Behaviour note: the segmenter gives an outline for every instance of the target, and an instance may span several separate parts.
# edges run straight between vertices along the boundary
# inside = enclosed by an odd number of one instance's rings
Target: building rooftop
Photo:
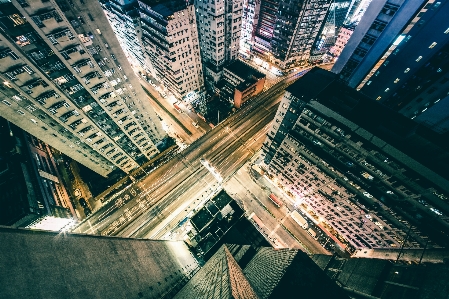
[[[304,96],[308,99],[313,99],[327,87],[331,83],[337,79],[337,75],[320,68],[316,67],[308,72],[298,80],[288,87],[286,90],[298,98],[300,98]]]
[[[335,74],[319,68],[314,68],[286,89],[298,98],[305,96],[307,100],[318,99],[318,103],[335,112],[380,138],[384,142],[389,144],[425,166],[447,180],[449,179],[449,168],[445,167],[449,164],[449,132],[440,134],[412,120],[369,98],[340,82]]]
[[[233,73],[237,76],[245,80],[252,78],[260,79],[265,77],[265,74],[262,73],[258,71],[254,68],[240,60],[235,60],[225,67],[228,70]]]
[[[366,298],[394,298],[400,299],[404,298],[447,298],[449,291],[449,286],[446,280],[449,270],[448,265],[443,263],[435,264],[431,263],[419,265],[399,262],[395,263],[388,261],[379,259],[357,258],[345,259],[334,256],[325,256],[324,258],[330,261],[321,268],[334,280],[345,287],[351,293]],[[316,262],[322,260],[324,257],[315,255],[311,258]]]
[[[191,4],[191,1],[187,0],[188,1],[178,0],[139,0],[139,2],[151,7],[151,9],[159,14],[164,17],[164,18],[172,15],[176,12],[184,9],[189,5]]]
[[[196,262],[183,242],[129,239],[114,237],[107,237],[71,234],[59,234],[51,232],[0,227],[0,262],[2,287],[0,289],[0,298],[19,298],[23,299],[32,298],[99,298],[160,298],[172,289],[173,285],[182,282],[193,271],[197,268]]]
[[[199,270],[175,298],[200,298],[204,299],[229,298],[257,298],[261,299],[294,298],[328,298],[331,293],[333,298],[348,298],[344,291],[337,286],[306,254],[298,250],[284,249],[275,249],[268,247],[249,248],[226,244],[221,247],[207,262],[203,268]]]

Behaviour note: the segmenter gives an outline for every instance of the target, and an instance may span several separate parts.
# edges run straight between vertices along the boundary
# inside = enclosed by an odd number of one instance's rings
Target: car
[[[391,191],[386,191],[387,194],[395,194]]]
[[[444,215],[443,214],[442,212],[437,209],[433,208],[430,208],[431,211],[440,216]]]
[[[363,195],[369,198],[373,198],[373,196],[369,193],[365,191],[364,193],[363,191]]]
[[[89,208],[89,207],[85,199],[84,198],[80,198],[79,201],[80,205],[84,208]]]
[[[199,127],[197,122],[192,122],[192,125],[197,128]]]
[[[87,208],[84,208],[84,212],[87,218],[91,213],[92,215],[92,212],[89,207],[85,207]]]

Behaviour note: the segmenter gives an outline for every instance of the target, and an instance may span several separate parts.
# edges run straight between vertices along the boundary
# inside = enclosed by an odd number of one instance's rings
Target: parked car
[[[84,212],[86,216],[86,217],[90,215],[91,213],[92,215],[92,212],[89,207],[85,207],[87,208],[84,208]]]
[[[89,208],[89,207],[85,199],[84,198],[80,198],[79,201],[80,205],[84,208]]]

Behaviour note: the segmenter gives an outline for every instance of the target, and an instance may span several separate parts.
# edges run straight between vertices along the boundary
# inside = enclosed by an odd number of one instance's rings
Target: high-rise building
[[[311,51],[324,24],[332,0],[321,0],[293,1],[289,2],[277,0],[273,1],[269,0],[262,0],[260,6],[260,11],[254,38],[253,51],[264,59],[276,64],[283,69],[292,67],[309,59]]]
[[[351,1],[347,0],[340,0],[332,2],[330,6],[326,20],[318,37],[313,49],[312,54],[309,60],[311,62],[322,59],[324,54],[336,43],[338,34],[340,29],[343,25],[349,9],[350,7]]]
[[[349,86],[354,88],[358,87],[369,73],[375,71],[383,57],[389,55],[394,52],[400,37],[404,38],[413,27],[422,25],[424,23],[421,19],[422,13],[438,4],[439,2],[420,0],[401,0],[397,1],[383,0],[378,1],[372,1],[358,24],[338,59],[333,66],[332,71],[340,75],[340,78],[347,82]],[[424,7],[426,3],[430,5]]]
[[[432,127],[436,130],[449,130],[449,126],[440,120],[449,117],[449,113],[443,114],[443,118],[434,116],[430,117],[426,116],[434,105],[442,107],[448,99],[449,83],[449,22],[447,18],[449,11],[449,4],[444,2],[438,5],[434,4],[425,5],[420,13],[420,21],[407,32],[399,35],[395,45],[394,51],[388,51],[376,64],[359,86],[362,93],[381,102],[402,114]]]
[[[189,102],[201,101],[204,90],[204,83],[198,36],[198,31],[194,7],[192,3],[180,0],[167,0],[161,1],[143,0],[139,0],[139,7],[141,26],[139,30],[141,41],[144,47],[144,53],[148,58],[154,68],[156,79],[164,85],[177,99]]]
[[[3,82],[0,92],[2,104],[0,115],[48,144],[100,174],[105,176],[115,169],[120,169],[127,173],[158,153],[157,145],[164,136],[160,123],[120,47],[99,3],[95,1],[57,1],[22,0],[0,3],[0,77]]]
[[[151,73],[153,73],[152,67],[145,58],[143,52],[143,48],[138,37],[137,28],[139,25],[139,19],[138,4],[137,0],[120,0],[116,1],[110,0],[103,0],[105,1],[100,1],[105,12],[107,18],[126,56],[133,67]]]
[[[252,56],[251,55],[254,39],[255,34],[255,30],[257,26],[259,16],[260,6],[260,1],[252,0],[244,0],[243,4],[242,27],[240,41],[240,47],[239,51],[243,58],[248,59]]]
[[[209,91],[213,91],[214,86],[221,78],[223,74],[223,67],[238,57],[240,42],[242,20],[243,0],[221,0],[213,1],[195,0],[194,4],[196,11],[196,15],[203,67],[206,86]]]
[[[372,0],[351,0],[351,4],[348,10],[346,17],[345,24],[348,25],[357,25],[360,21],[367,9]]]
[[[224,99],[233,104],[236,108],[240,108],[245,101],[263,91],[266,78],[266,75],[258,71],[254,68],[240,60],[235,60],[223,68],[223,77],[215,87],[215,91]]]
[[[351,36],[354,31],[354,27],[352,26],[344,26],[339,30],[338,35],[335,44],[330,48],[329,52],[335,57],[339,57]]]
[[[417,261],[413,263],[406,259],[395,262],[396,255],[392,256],[393,261],[389,261],[373,258],[341,258],[336,255],[332,256],[328,255],[313,255],[312,258],[326,274],[346,291],[351,298],[430,298],[441,299],[446,298],[449,294],[449,289],[444,277],[449,276],[449,268],[448,264],[441,261],[419,262],[419,256]]]
[[[0,212],[0,225],[6,225],[18,227],[36,226],[44,220],[52,219],[55,223],[59,221],[60,225],[64,226],[72,222],[73,218],[77,218],[74,208],[60,176],[50,148],[46,144],[4,119],[0,117],[0,136],[2,141],[0,148],[0,190],[0,204],[2,208]]]
[[[0,267],[8,271],[1,271],[0,276],[3,285],[0,289],[0,298],[74,298],[147,298],[151,299],[170,298],[186,284],[189,279],[198,269],[198,264],[183,241],[171,241],[132,239],[71,234],[67,233],[63,234],[51,232],[0,227]]]
[[[425,127],[417,127],[413,121],[348,87],[338,80],[336,75],[316,67],[287,88],[263,147],[268,174],[281,184],[295,201],[302,213],[317,222],[320,229],[327,234],[339,245],[353,255],[368,249],[417,248],[444,246],[449,242],[448,234],[449,228],[448,219],[449,205],[443,200],[449,198],[449,173],[446,166],[448,162],[447,134],[438,134]],[[428,243],[426,235],[433,237]],[[408,225],[403,224],[406,218]]]
[[[328,298],[330,293],[335,298],[348,298],[344,291],[331,281],[307,255],[300,250],[280,249],[275,249],[268,247],[262,247],[254,248],[247,246],[228,244],[222,246],[177,294],[174,298],[179,299],[201,298],[206,299],[256,298],[260,299],[291,298]]]

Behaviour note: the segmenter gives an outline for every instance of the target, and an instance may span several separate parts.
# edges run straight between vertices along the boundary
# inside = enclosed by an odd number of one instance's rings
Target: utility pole
[[[218,117],[217,124],[218,126],[220,122],[219,121],[219,109],[218,112]]]

